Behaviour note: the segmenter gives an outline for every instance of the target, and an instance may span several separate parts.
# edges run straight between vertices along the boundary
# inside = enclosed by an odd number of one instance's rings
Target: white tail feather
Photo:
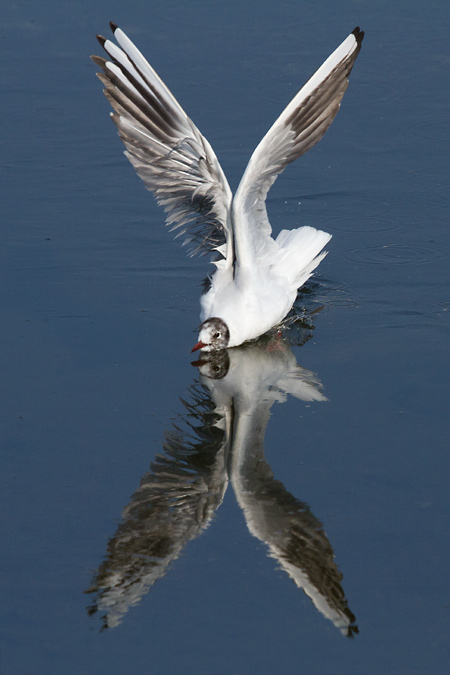
[[[276,239],[279,249],[274,266],[278,273],[288,278],[296,288],[300,287],[312,274],[315,269],[326,255],[326,252],[320,253],[325,245],[330,241],[331,235],[325,232],[311,227],[306,226],[293,230],[282,230]]]

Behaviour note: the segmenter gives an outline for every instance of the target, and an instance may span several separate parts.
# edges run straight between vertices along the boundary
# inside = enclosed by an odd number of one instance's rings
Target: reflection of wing
[[[121,47],[108,40],[98,37],[110,60],[94,56],[93,60],[104,72],[98,75],[105,87],[104,92],[115,112],[112,118],[127,149],[126,155],[147,188],[153,192],[168,214],[166,223],[185,237],[185,241],[198,243],[191,253],[202,251],[207,252],[226,242],[228,250],[222,249],[231,265],[233,258],[229,216],[232,195],[224,174],[212,148],[140,52],[122,30],[111,24],[114,36]]]
[[[151,471],[143,476],[140,486],[132,496],[115,535],[109,542],[107,556],[97,572],[90,592],[97,594],[89,612],[104,611],[104,628],[117,626],[130,606],[139,602],[141,598],[166,571],[171,561],[177,558],[184,546],[207,526],[221,502],[227,485],[226,466],[226,449],[218,415],[214,411],[209,396],[201,386],[193,386],[190,392],[190,401],[183,401],[187,414],[182,421],[184,430],[177,425],[165,436],[164,454],[157,456],[151,467]]]
[[[262,438],[258,441],[254,436],[246,446],[233,449],[234,469],[231,476],[233,487],[239,504],[243,510],[248,527],[251,533],[269,547],[270,555],[277,560],[299,588],[305,592],[318,610],[346,635],[351,636],[358,631],[354,616],[350,610],[341,585],[342,577],[334,561],[334,553],[321,524],[311,512],[307,504],[299,501],[286,490],[282,483],[274,478],[271,469],[263,457]],[[239,449],[244,456],[239,457]]]
[[[228,351],[229,367],[225,375],[219,368],[220,379],[203,379],[210,389],[217,407],[225,419],[229,419],[227,426],[230,436],[230,478],[239,504],[243,511],[250,532],[269,547],[270,555],[279,561],[282,567],[300,588],[310,597],[317,609],[345,634],[349,635],[358,632],[354,617],[349,608],[340,583],[342,579],[333,558],[333,550],[323,530],[322,525],[313,515],[307,505],[295,499],[274,476],[264,457],[263,443],[271,407],[275,401],[284,402],[288,393],[304,401],[325,401],[318,378],[298,365],[292,352],[287,345],[275,339],[265,345],[258,343]],[[206,362],[202,368],[204,375],[214,373],[216,369]]]

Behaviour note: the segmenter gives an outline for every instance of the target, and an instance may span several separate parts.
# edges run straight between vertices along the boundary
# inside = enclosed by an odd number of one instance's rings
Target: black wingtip
[[[106,42],[106,38],[105,38],[101,35],[97,34],[96,36],[98,41],[103,48],[105,43]]]
[[[113,23],[115,22],[110,21],[109,24],[111,29],[114,35],[115,30],[118,28],[117,24]]]
[[[91,55],[90,58],[97,66],[103,69],[106,62],[106,59],[103,58],[96,55]]]
[[[364,31],[361,31],[359,26],[357,26],[352,32],[352,33],[357,41],[357,43],[360,45],[362,43],[364,36]]]

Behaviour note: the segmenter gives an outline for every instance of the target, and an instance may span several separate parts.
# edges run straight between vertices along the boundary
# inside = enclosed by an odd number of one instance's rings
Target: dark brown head
[[[202,323],[199,329],[199,341],[192,350],[192,352],[201,349],[207,351],[218,350],[225,349],[228,345],[230,338],[230,333],[227,325],[221,318],[215,317],[211,317]]]

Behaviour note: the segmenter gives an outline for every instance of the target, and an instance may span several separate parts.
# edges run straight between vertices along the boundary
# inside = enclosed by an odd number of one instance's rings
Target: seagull
[[[299,290],[326,255],[322,250],[331,238],[330,234],[309,226],[281,231],[274,240],[265,204],[269,189],[286,166],[304,154],[321,139],[337,114],[348,83],[348,78],[361,47],[364,34],[357,26],[298,92],[263,138],[253,153],[234,196],[211,145],[187,115],[170,91],[134,44],[116,24],[110,23],[116,43],[99,35],[98,39],[109,58],[90,57],[103,71],[97,74],[104,86],[104,93],[114,110],[111,117],[126,148],[125,154],[148,190],[152,191],[167,213],[166,224],[191,245],[190,254],[213,253],[216,270],[209,278],[209,288],[201,297],[201,323],[197,342],[192,350],[211,351],[234,347],[259,337],[280,323],[291,309]]]

